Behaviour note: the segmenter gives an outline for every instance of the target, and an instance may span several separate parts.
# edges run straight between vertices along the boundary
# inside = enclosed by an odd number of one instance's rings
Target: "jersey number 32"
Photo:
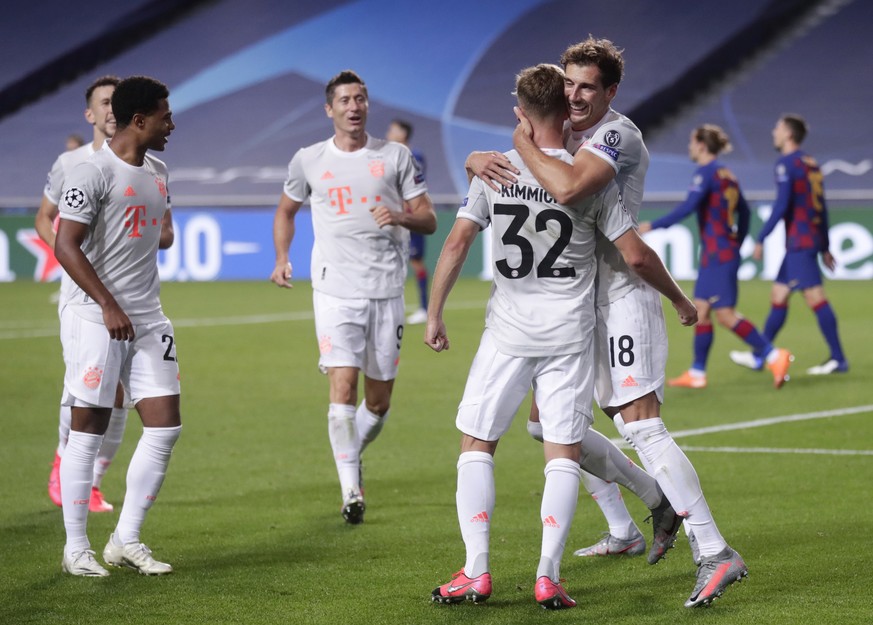
[[[521,254],[520,266],[511,267],[505,258],[497,261],[495,265],[500,274],[509,279],[520,279],[530,274],[534,267],[534,249],[530,242],[521,234],[521,230],[530,215],[529,207],[518,204],[494,204],[494,215],[512,215],[512,219],[501,239],[503,245],[519,247]],[[556,278],[575,277],[576,269],[570,266],[556,267],[555,263],[570,241],[573,227],[570,217],[562,211],[555,209],[548,209],[537,213],[534,224],[535,232],[546,231],[548,221],[555,221],[560,226],[559,235],[549,250],[536,266],[536,277],[541,278]]]

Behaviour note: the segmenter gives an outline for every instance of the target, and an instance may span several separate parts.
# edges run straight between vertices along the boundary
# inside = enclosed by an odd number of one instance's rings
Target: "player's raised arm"
[[[520,108],[514,107],[520,121],[513,134],[513,140],[515,148],[536,179],[559,203],[570,204],[595,194],[604,189],[617,173],[606,161],[583,149],[577,150],[572,164],[565,163],[557,159],[551,158],[535,145],[529,130],[530,126],[523,121],[524,115]]]

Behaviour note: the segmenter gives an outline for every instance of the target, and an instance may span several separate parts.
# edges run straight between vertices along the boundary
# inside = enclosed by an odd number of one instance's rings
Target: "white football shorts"
[[[663,396],[668,345],[664,316],[660,294],[646,284],[635,288],[619,299],[607,305],[597,307],[596,322],[595,357],[596,366],[595,398],[601,408],[622,406],[651,392],[655,392],[659,401],[663,404]]]
[[[133,405],[142,399],[180,394],[179,371],[173,327],[169,320],[134,325],[135,337],[133,341],[112,340],[104,324],[87,320],[76,314],[70,305],[61,312],[61,340],[66,368],[62,404],[66,406],[90,406],[111,408],[114,404],[117,386],[121,382]]]
[[[375,380],[386,381],[396,379],[405,321],[405,309],[403,297],[384,299],[353,299],[339,298],[313,290],[313,299],[316,333],[320,352],[319,367],[323,372],[332,367],[354,367],[359,369],[368,377]]]
[[[518,409],[531,387],[540,411],[544,440],[560,444],[573,444],[581,441],[593,419],[592,403],[594,368],[592,358],[593,347],[590,343],[585,351],[572,354],[541,357],[525,357],[509,356],[498,351],[490,332],[486,328],[471,367],[456,419],[456,426],[463,433],[481,440],[494,441],[502,437],[508,430]]]

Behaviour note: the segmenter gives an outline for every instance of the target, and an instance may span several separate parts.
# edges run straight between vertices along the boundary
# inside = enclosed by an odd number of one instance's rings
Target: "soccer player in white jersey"
[[[643,554],[646,549],[645,539],[626,508],[617,484],[623,485],[641,498],[651,512],[654,539],[647,561],[656,564],[672,546],[681,521],[655,479],[636,465],[612,441],[591,428],[584,443],[581,463],[583,470],[582,482],[602,511],[608,522],[609,532],[594,545],[574,551],[576,556],[634,556]],[[628,119],[609,108],[609,101],[605,97],[605,89],[585,76],[578,92],[599,93],[602,101],[592,105],[584,98],[570,95],[569,88],[565,88],[572,121],[564,124],[564,146],[580,160],[589,153],[578,149],[583,140],[594,133],[593,124],[602,131],[603,139],[594,150],[584,181],[586,185],[576,197],[583,197],[600,189],[615,177],[626,202],[637,211],[642,198],[644,173],[648,165],[648,153],[636,128]],[[518,170],[498,152],[473,152],[466,161],[468,172],[478,175],[494,189],[513,183]],[[616,282],[615,292],[620,293],[643,281],[632,272],[616,273],[611,270],[618,263],[627,266],[619,251],[601,242],[597,251],[606,257],[599,265],[599,285]],[[647,367],[646,371],[633,370],[621,380],[618,388],[626,393],[638,394],[643,388],[654,389],[662,385],[663,374],[657,360],[644,362],[636,358],[637,369]],[[613,340],[612,349],[605,349],[606,337],[600,336],[597,355],[598,361],[597,390],[607,391],[610,371],[607,363],[615,362],[616,353],[626,359],[633,356],[614,342],[625,334],[617,334]],[[611,166],[597,157],[619,152],[609,144],[616,138],[622,143],[623,171],[642,171],[640,176],[617,175]],[[647,330],[659,335],[663,349],[657,357],[666,364],[666,336],[663,324],[654,319]],[[535,439],[543,440],[535,400],[527,429]],[[538,164],[538,158],[530,155],[531,145],[523,136],[519,141],[520,153]],[[621,74],[621,66],[612,69],[611,84],[617,87]],[[565,80],[570,84],[581,66],[574,64]],[[605,290],[598,288],[599,305],[608,301]],[[589,39],[595,55],[602,46],[597,40]],[[611,46],[609,58],[621,60],[620,53]],[[661,306],[657,295],[649,291],[649,299]],[[600,71],[597,65],[586,66],[586,72]],[[564,201],[570,196],[562,189]],[[605,394],[597,392],[598,400]],[[601,323],[598,331],[605,331]]]
[[[492,590],[489,556],[490,523],[494,508],[494,456],[500,437],[506,432],[518,408],[531,386],[541,407],[546,467],[541,513],[543,528],[541,557],[536,575],[535,599],[547,609],[572,608],[575,604],[561,585],[559,571],[563,550],[575,510],[580,480],[580,443],[592,419],[594,327],[595,232],[623,247],[642,244],[622,204],[617,185],[568,206],[560,204],[523,170],[517,183],[498,192],[474,179],[435,269],[425,342],[437,352],[450,348],[442,316],[446,299],[460,272],[467,254],[478,232],[492,224],[494,283],[486,314],[486,328],[470,372],[455,424],[462,432],[456,497],[458,518],[466,550],[466,565],[447,583],[432,591],[432,600],[438,603],[487,600]],[[550,64],[522,70],[516,81],[517,100],[532,121],[534,142],[546,157],[569,162],[573,159],[563,147],[562,126],[567,114],[563,93],[563,71]],[[693,314],[693,307],[660,263],[660,283]],[[524,168],[517,154],[508,152],[507,159]]]
[[[103,148],[105,143],[115,133],[115,119],[112,112],[111,97],[120,78],[108,75],[99,78],[90,84],[85,93],[86,107],[84,114],[86,119],[93,127],[93,141],[60,154],[55,161],[48,175],[42,199],[35,220],[35,229],[44,242],[53,248],[55,240],[55,221],[58,216],[58,207],[66,178],[75,167],[89,158],[95,151]],[[125,402],[123,387],[119,386],[111,418],[95,463],[89,507],[91,512],[111,512],[114,508],[104,497],[100,489],[102,481],[120,446],[126,424],[128,408]],[[50,498],[58,507],[62,506],[59,475],[60,463],[70,430],[70,407],[61,405],[59,415],[59,439],[48,483],[48,491]],[[173,241],[172,219],[169,210],[162,225],[161,248],[169,247]],[[63,273],[62,281],[69,279]]]
[[[117,130],[110,145],[98,151],[69,174],[61,197],[59,226],[55,244],[56,257],[71,278],[62,285],[60,308],[62,345],[66,367],[63,403],[72,407],[71,432],[59,467],[66,537],[62,568],[67,573],[83,576],[105,576],[109,573],[96,560],[86,532],[89,496],[95,459],[108,425],[119,382],[123,383],[143,421],[143,432],[128,468],[126,494],[116,527],[104,549],[103,558],[108,565],[130,567],[143,574],[158,575],[172,572],[171,565],[156,561],[140,539],[141,528],[163,482],[173,447],[181,431],[179,371],[173,327],[161,310],[157,256],[164,215],[170,208],[167,166],[146,151],[163,151],[174,126],[166,86],[150,77],[136,76],[120,81],[111,99]]]
[[[329,379],[329,436],[340,481],[343,518],[350,524],[362,523],[365,510],[360,457],[365,447],[377,437],[388,416],[392,389],[397,374],[404,320],[403,290],[406,276],[410,231],[430,234],[436,230],[436,217],[421,170],[407,147],[367,135],[368,95],[366,85],[356,73],[346,70],[333,77],[326,86],[326,115],[332,120],[335,134],[331,138],[299,150],[292,159],[274,220],[275,267],[270,279],[280,287],[291,288],[292,268],[287,254],[294,235],[294,217],[307,198],[311,205],[314,234],[311,267],[316,333],[320,351],[319,366]],[[364,397],[357,406],[359,374],[364,374]]]
[[[601,408],[612,417],[620,433],[635,447],[646,470],[654,477],[695,538],[700,559],[696,584],[684,606],[693,607],[709,604],[731,584],[749,574],[742,557],[727,544],[715,524],[693,465],[673,440],[660,417],[667,350],[663,313],[658,296],[629,270],[617,250],[604,241],[598,241],[598,368],[595,394]],[[562,56],[566,77],[565,89],[569,108],[568,149],[576,154],[570,165],[543,158],[530,137],[531,127],[522,117],[513,137],[516,148],[534,175],[552,195],[562,201],[575,201],[599,190],[612,179],[617,182],[633,219],[637,222],[649,156],[636,125],[610,107],[623,73],[622,53],[609,40],[591,38],[569,47]]]

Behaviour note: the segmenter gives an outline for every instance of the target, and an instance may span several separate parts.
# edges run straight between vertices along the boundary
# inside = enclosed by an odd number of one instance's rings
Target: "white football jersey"
[[[171,205],[167,187],[168,175],[166,164],[147,153],[143,166],[135,167],[123,161],[109,147],[98,151],[68,174],[59,205],[61,218],[89,225],[89,233],[81,247],[102,282],[134,323],[148,323],[165,319],[160,305],[157,257],[163,216]],[[103,323],[102,310],[72,279],[62,283],[60,307],[75,306],[81,317]]]
[[[633,227],[633,221],[622,204],[617,185],[611,183],[600,193],[571,206],[561,205],[546,193],[514,150],[505,154],[521,172],[515,184],[497,193],[476,177],[456,217],[472,220],[482,228],[492,225],[492,259],[494,279],[486,314],[486,326],[492,333],[500,351],[511,356],[549,356],[580,352],[593,339],[594,323],[595,231],[599,230],[611,241]],[[573,158],[567,151],[552,149],[543,152],[569,163]]]
[[[48,175],[44,190],[44,194],[55,206],[59,205],[62,192],[66,178],[75,167],[89,158],[95,151],[91,142],[73,150],[61,153],[55,161]]]
[[[406,279],[410,231],[400,226],[379,228],[369,209],[382,205],[394,210],[403,210],[403,203],[427,192],[423,174],[408,147],[368,136],[366,146],[354,152],[343,152],[335,146],[333,138],[299,150],[289,164],[289,173],[283,189],[286,196],[297,202],[310,201],[314,234],[311,268],[312,284],[314,289],[336,297],[382,299],[402,296]]]
[[[565,145],[572,154],[579,149],[585,149],[607,162],[616,172],[615,180],[620,190],[624,203],[636,226],[638,225],[645,178],[649,163],[649,154],[639,130],[632,121],[611,108],[601,121],[593,127],[581,132],[574,132],[565,124]],[[614,301],[643,282],[626,264],[618,251],[611,242],[599,237],[596,250],[598,261],[598,303],[602,305]]]

